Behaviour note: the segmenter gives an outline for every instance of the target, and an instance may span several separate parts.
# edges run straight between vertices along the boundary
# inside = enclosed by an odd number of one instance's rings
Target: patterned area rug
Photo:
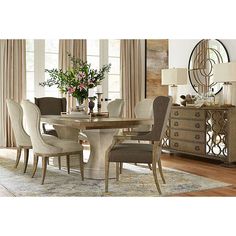
[[[133,197],[160,196],[157,192],[152,173],[145,164],[137,166],[125,163],[122,175],[120,175],[120,181],[112,180],[109,181],[109,194],[104,194],[104,181],[100,180],[92,180],[86,179],[82,182],[80,174],[77,170],[72,170],[70,175],[67,174],[66,169],[59,170],[55,167],[50,165],[48,168],[44,185],[41,185],[41,173],[40,160],[38,170],[34,179],[31,178],[32,168],[32,163],[29,164],[26,175],[22,173],[23,167],[23,162],[20,163],[17,169],[14,168],[15,159],[13,159],[0,156],[0,184],[2,185],[15,196],[60,197],[80,196],[84,197],[101,196],[129,196]],[[164,168],[164,173],[167,184],[162,184],[160,176],[158,176],[163,194],[162,196],[167,196],[176,195],[180,193],[196,191],[226,186],[230,186],[228,184],[180,171]]]

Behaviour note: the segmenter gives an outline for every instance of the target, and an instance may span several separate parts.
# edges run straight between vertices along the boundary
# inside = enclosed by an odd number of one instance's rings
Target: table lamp
[[[162,85],[171,85],[170,88],[170,94],[173,98],[173,105],[178,105],[177,102],[177,95],[178,89],[177,85],[183,85],[187,84],[187,79],[188,77],[186,68],[174,68],[170,69],[162,69]]]
[[[232,104],[232,83],[230,82],[236,82],[236,62],[228,62],[230,63],[226,63],[214,64],[213,67],[214,73],[213,78],[214,82],[218,82],[223,83],[223,104],[231,106]]]

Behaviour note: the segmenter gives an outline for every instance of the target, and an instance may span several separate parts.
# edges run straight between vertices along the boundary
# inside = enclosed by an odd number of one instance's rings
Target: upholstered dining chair
[[[108,148],[105,159],[105,192],[108,192],[109,165],[110,162],[116,162],[116,179],[119,180],[119,173],[120,175],[119,166],[120,163],[141,163],[152,164],[152,170],[156,186],[159,193],[161,194],[161,190],[159,184],[157,176],[156,164],[158,164],[158,168],[162,179],[165,184],[164,174],[163,176],[161,161],[160,157],[161,153],[161,142],[167,127],[167,123],[169,116],[172,103],[172,98],[170,97],[160,96],[154,99],[153,106],[154,124],[150,132],[147,133],[147,134],[135,136],[121,136],[117,135],[114,139],[112,145]],[[150,141],[150,144],[136,143],[123,143],[123,141],[128,138],[134,140],[139,140]]]
[[[37,169],[38,159],[41,155],[42,159],[42,184],[44,184],[48,160],[49,157],[57,157],[66,156],[67,163],[68,175],[70,172],[70,155],[79,155],[80,163],[80,169],[82,180],[84,179],[83,168],[83,149],[81,145],[77,142],[67,140],[63,140],[56,138],[46,141],[42,137],[40,130],[40,120],[41,114],[39,108],[34,104],[29,101],[22,101],[23,108],[26,118],[33,149],[34,155],[34,165],[32,178],[35,174]]]
[[[9,114],[13,130],[14,135],[16,140],[17,150],[17,154],[15,167],[16,169],[18,165],[20,160],[22,149],[24,149],[24,171],[22,172],[26,173],[28,162],[29,155],[29,151],[32,147],[30,137],[26,132],[23,125],[23,110],[20,104],[11,99],[7,99],[6,103],[7,103],[8,112]],[[56,138],[53,136],[47,135],[45,134],[41,137],[46,141],[54,139]]]
[[[116,99],[108,103],[107,108],[109,115],[109,117],[117,118],[118,117],[122,117],[123,113],[124,101],[123,99]]]
[[[61,112],[66,112],[66,98],[45,97],[38,98],[35,97],[35,103],[39,108],[42,116],[43,115],[61,115]],[[51,128],[52,129],[47,129],[45,123],[42,124],[43,132],[46,134],[53,135],[57,137],[58,137],[56,130]]]
[[[117,118],[122,117],[123,113],[124,104],[124,100],[122,99],[116,99],[108,103],[107,108],[109,115],[110,118]],[[85,134],[82,132],[80,132],[79,135],[79,139],[82,141],[88,141],[86,134]],[[85,131],[88,132],[90,131]]]

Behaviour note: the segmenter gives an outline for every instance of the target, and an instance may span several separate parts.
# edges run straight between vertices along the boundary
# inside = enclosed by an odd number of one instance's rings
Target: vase
[[[90,100],[88,104],[89,106],[89,114],[93,113],[93,109],[95,105],[94,100],[94,98],[93,97],[89,97],[89,101]]]
[[[80,98],[76,98],[77,102],[77,103],[76,107],[78,111],[85,111],[84,98],[78,97]]]

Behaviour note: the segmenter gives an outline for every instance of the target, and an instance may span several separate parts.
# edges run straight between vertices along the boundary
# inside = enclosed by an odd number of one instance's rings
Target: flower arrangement
[[[90,64],[79,59],[71,56],[69,53],[68,55],[73,66],[69,68],[64,73],[62,69],[50,69],[52,70],[46,69],[45,71],[49,73],[50,77],[47,81],[40,83],[41,86],[51,86],[55,85],[59,88],[61,92],[70,94],[77,99],[80,105],[84,100],[88,98],[88,90],[95,87],[100,84],[105,77],[105,73],[109,73],[112,64],[103,65],[101,69],[97,70],[98,69],[92,69]]]

